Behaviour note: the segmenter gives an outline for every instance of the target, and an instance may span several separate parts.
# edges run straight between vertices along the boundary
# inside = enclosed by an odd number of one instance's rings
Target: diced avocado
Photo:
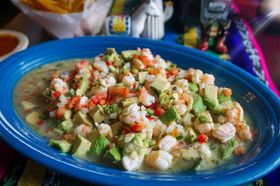
[[[92,143],[94,143],[96,140],[99,134],[98,130],[96,128],[94,129],[90,132],[87,134],[86,139],[90,141]]]
[[[79,85],[79,87],[76,91],[76,95],[81,96],[83,96],[85,94],[89,87],[89,82],[87,78],[83,77],[80,82]]]
[[[61,130],[57,128],[54,128],[53,131],[56,135],[60,136],[65,133]]]
[[[111,125],[111,128],[114,136],[117,136],[121,134],[124,128],[124,124],[120,121],[117,122]]]
[[[140,84],[143,84],[145,81],[145,79],[148,74],[148,72],[146,71],[141,71],[143,72],[139,72],[138,75],[138,80]]]
[[[94,109],[89,112],[91,117],[91,118],[95,121],[93,122],[100,123],[106,118],[104,110],[102,106],[98,105],[97,105]]]
[[[71,120],[67,119],[69,120],[66,120],[60,123],[57,127],[59,129],[65,132],[69,132],[74,128],[74,124]]]
[[[172,122],[175,121],[180,118],[180,116],[176,110],[176,109],[172,107],[173,108],[171,108],[163,113],[160,117],[160,119],[163,123],[168,125]]]
[[[159,94],[165,90],[169,88],[170,84],[167,79],[161,76],[157,76],[159,77],[156,77],[154,81],[152,82],[150,86],[152,86],[150,87],[157,91],[158,94],[159,92]]]
[[[217,96],[218,92],[218,88],[216,86],[212,85],[210,85],[206,84],[205,86],[204,101],[207,106],[210,109],[208,110],[214,111],[218,111],[219,109],[219,104]]]
[[[117,162],[121,160],[121,155],[119,149],[116,147],[114,147],[110,149],[106,152],[106,156],[113,161]]]
[[[32,109],[36,107],[36,105],[28,101],[21,101],[21,105],[22,105],[24,110],[27,111]]]
[[[108,115],[112,114],[117,112],[117,105],[115,104],[111,104],[113,105],[109,105],[104,108],[105,113]]]
[[[64,119],[67,120],[71,119],[72,113],[72,111],[70,110],[65,110],[64,113]]]
[[[40,116],[39,112],[35,111],[32,112],[25,117],[25,120],[29,123],[35,125],[36,125],[36,123],[40,120]]]
[[[194,130],[190,127],[189,126],[186,130],[186,142],[190,144],[194,142],[197,138],[197,135]]]
[[[91,146],[89,150],[90,153],[96,157],[98,157],[103,154],[106,149],[107,146],[110,142],[107,138],[102,135],[99,135],[96,140]]]
[[[224,91],[222,91],[218,96],[218,101],[219,103],[223,103],[228,101],[231,100],[231,96],[226,96],[224,95]]]
[[[60,150],[61,152],[65,153],[70,151],[72,146],[71,143],[67,142],[69,141],[63,140],[56,140],[52,139],[49,141],[49,145],[55,148]]]
[[[192,92],[195,93],[199,90],[197,85],[194,83],[190,83],[189,81],[188,85],[188,89]]]
[[[92,126],[92,123],[89,118],[87,114],[80,111],[78,111],[74,116],[73,121],[74,123],[79,125],[80,124],[84,124]]]
[[[202,123],[209,123],[210,121],[208,117],[204,114],[200,114],[198,117],[199,122]]]
[[[230,157],[232,154],[232,153],[234,150],[238,145],[238,144],[237,140],[233,139],[224,144],[222,144],[219,150],[220,156],[220,158],[224,160],[230,158]]]
[[[193,99],[193,105],[192,109],[194,113],[194,114],[198,114],[205,111],[206,110],[206,106],[205,106],[201,97],[196,95],[195,95]]]
[[[162,92],[161,94],[160,92],[159,98],[160,104],[166,109],[170,108],[173,104],[176,99],[178,99],[178,94],[176,93],[172,93],[174,94],[170,95],[164,92]]]
[[[129,60],[132,59],[133,55],[138,53],[137,52],[136,50],[124,50],[126,51],[122,51],[121,53],[123,57],[125,60]]]
[[[138,98],[136,97],[129,97],[131,98],[126,98],[126,99],[122,101],[122,106],[125,107],[126,107],[132,104],[137,103],[138,103]]]
[[[80,157],[84,157],[89,150],[91,145],[91,142],[86,139],[80,135],[77,135],[73,142],[72,147],[72,154],[75,156]]]

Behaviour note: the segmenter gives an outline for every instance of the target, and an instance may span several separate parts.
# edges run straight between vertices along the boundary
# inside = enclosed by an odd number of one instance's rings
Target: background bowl
[[[0,66],[0,95],[1,99],[0,104],[0,133],[5,141],[21,153],[51,168],[80,179],[101,184],[126,185],[142,185],[146,184],[153,185],[183,185],[187,184],[198,185],[204,184],[211,185],[232,185],[244,183],[258,178],[271,171],[280,164],[280,134],[279,130],[280,114],[280,103],[278,98],[262,83],[248,73],[229,63],[202,52],[168,43],[143,39],[120,37],[86,37],[71,39],[53,41],[36,46],[14,55],[3,62]],[[208,171],[196,172],[184,172],[176,174],[156,173],[138,173],[125,171],[91,163],[87,161],[76,159],[69,155],[58,153],[58,151],[48,146],[47,140],[37,134],[25,124],[16,112],[13,103],[13,92],[18,80],[26,73],[31,70],[44,64],[60,60],[75,58],[85,58],[92,57],[100,53],[104,52],[107,47],[114,47],[119,51],[138,47],[145,48],[150,48],[154,54],[160,54],[163,58],[171,61],[183,68],[198,68],[205,72],[214,74],[217,86],[226,86],[233,89],[233,98],[240,102],[256,129],[257,133],[252,146],[246,154],[217,168]]]

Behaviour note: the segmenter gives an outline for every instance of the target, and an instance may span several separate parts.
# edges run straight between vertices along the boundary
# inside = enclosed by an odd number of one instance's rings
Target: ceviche
[[[220,165],[236,156],[244,154],[253,140],[252,127],[244,115],[242,107],[237,101],[232,99],[233,91],[229,88],[216,86],[214,76],[197,69],[184,70],[157,55],[153,55],[149,49],[126,50],[119,53],[113,48],[108,48],[105,52],[91,59],[75,59],[48,64],[36,69],[24,76],[17,86],[14,93],[15,105],[19,113],[31,127],[47,138],[50,146],[59,150],[63,153],[70,153],[74,156],[98,163],[104,163],[130,171],[160,171],[207,170]]]

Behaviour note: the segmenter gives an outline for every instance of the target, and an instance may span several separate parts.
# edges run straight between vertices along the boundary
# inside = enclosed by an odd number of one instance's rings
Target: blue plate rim
[[[252,82],[252,86],[258,87],[259,94],[266,95],[266,101],[272,104],[276,108],[275,113],[278,118],[278,125],[280,120],[280,102],[278,97],[262,83],[256,78],[242,69],[231,64],[206,53],[176,45],[176,44],[169,43],[162,41],[154,41],[146,39],[138,39],[125,37],[121,37],[122,42],[133,42],[131,41],[143,42],[149,45],[156,45],[162,47],[168,47],[179,51],[186,52],[190,52],[196,56],[218,64],[223,68],[229,69],[238,76],[238,75]],[[0,130],[3,137],[6,142],[27,156],[46,165],[59,171],[80,179],[88,180],[87,175],[81,175],[77,177],[77,172],[72,172],[67,169],[63,171],[63,166],[67,166],[60,162],[56,162],[61,164],[62,167],[52,165],[51,162],[56,160],[52,157],[45,156],[42,160],[40,156],[41,152],[37,152],[36,149],[28,148],[21,148],[24,147],[28,147],[28,144],[20,143],[15,143],[21,140],[19,139],[15,139],[13,135],[8,132],[4,127],[7,121],[1,110],[0,115]],[[10,57],[2,62],[0,66],[0,72],[8,66],[14,61],[22,57],[26,54],[56,45],[62,45],[68,42],[70,43],[91,41],[94,42],[104,42],[105,39],[107,43],[108,42],[118,41],[121,39],[116,37],[84,37],[82,38],[68,39],[61,41],[62,40],[50,41],[30,48],[25,51],[20,52]],[[255,169],[250,172],[234,175],[230,177],[223,178],[223,181],[227,181],[227,184],[233,185],[245,182],[252,180],[269,172],[280,164],[280,149],[273,152],[275,153],[270,153],[272,159],[277,160],[272,164],[268,164],[267,162],[263,162],[266,168],[259,170]],[[94,181],[101,183],[116,184],[116,180],[111,181],[109,180],[104,180],[104,177],[99,175],[95,175]],[[129,180],[135,183],[141,183],[148,180]],[[216,181],[211,182],[210,183],[208,179],[207,184],[211,184],[216,185],[220,183]],[[279,131],[277,140],[274,145],[280,144]],[[30,153],[35,151],[38,155],[30,157]],[[240,181],[240,176],[242,177],[246,176],[247,177]],[[120,181],[124,181],[127,179],[117,178]],[[156,181],[152,184],[156,184],[159,182]]]

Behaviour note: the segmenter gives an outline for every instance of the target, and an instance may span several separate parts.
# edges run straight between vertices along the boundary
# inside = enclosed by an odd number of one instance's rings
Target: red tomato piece
[[[160,107],[158,107],[154,112],[155,115],[158,116],[159,116],[164,113],[164,109]]]
[[[201,134],[197,137],[197,141],[200,143],[206,143],[208,139],[208,137],[204,134],[203,133]]]

